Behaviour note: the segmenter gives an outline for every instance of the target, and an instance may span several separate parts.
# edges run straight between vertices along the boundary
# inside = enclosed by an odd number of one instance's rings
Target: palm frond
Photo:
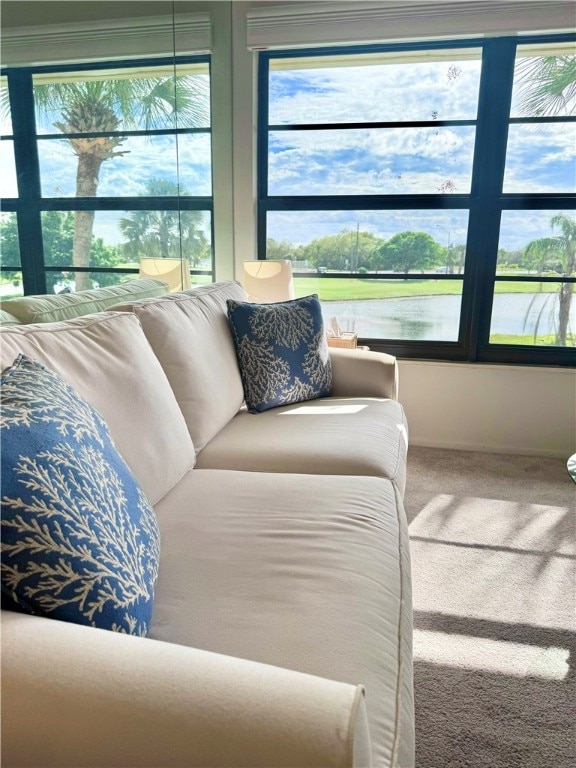
[[[531,241],[525,248],[525,255],[535,269],[540,273],[545,271],[550,268],[550,261],[555,259],[561,262],[562,252],[562,239],[557,237],[548,237]]]
[[[2,86],[0,89],[0,118],[6,118],[10,117],[11,112],[10,105],[9,92],[7,87]]]
[[[576,242],[576,216],[570,216],[563,213],[559,213],[551,218],[550,223],[552,230],[558,229],[562,232],[562,237],[572,242]]]
[[[36,106],[40,114],[49,117],[80,102],[86,105],[92,104],[106,107],[116,114],[125,129],[146,129],[181,127],[200,127],[209,125],[210,112],[209,101],[209,84],[206,77],[188,77],[126,78],[94,80],[83,82],[45,83],[36,85],[34,91]]]
[[[557,327],[555,320],[555,316],[554,305],[557,300],[557,294],[549,294],[544,301],[537,318],[535,326],[534,337],[534,344],[537,344],[538,331],[541,323],[542,317],[547,309],[549,310],[549,318],[550,324],[554,332],[556,333]]]
[[[523,333],[526,333],[527,328],[532,310],[535,302],[539,294],[534,294],[530,300],[527,308],[524,315],[523,324]]]
[[[208,82],[205,78],[191,77],[160,78],[153,83],[149,81],[141,81],[148,86],[143,90],[140,103],[144,128],[166,127],[167,119],[171,119],[173,127],[205,127],[209,125],[209,87]]]
[[[534,116],[545,116],[572,115],[576,113],[576,56],[572,55],[558,56],[528,57],[519,60],[516,65],[516,86],[518,90],[518,104],[522,114]]]
[[[68,105],[75,103],[81,100],[86,99],[87,95],[86,83],[78,82],[67,82],[65,83],[52,84],[44,83],[35,85],[34,90],[34,98],[37,109],[41,114],[47,114],[60,110]]]

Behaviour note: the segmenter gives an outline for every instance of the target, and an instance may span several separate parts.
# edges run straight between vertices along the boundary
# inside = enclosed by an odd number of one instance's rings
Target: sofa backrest
[[[189,429],[196,451],[200,451],[240,409],[244,398],[242,385],[232,338],[228,323],[226,299],[246,300],[246,294],[240,283],[231,281],[203,286],[183,292],[118,306],[119,310],[134,312],[140,320],[145,333],[169,380]]]
[[[155,504],[194,466],[195,452],[185,421],[162,367],[149,345],[137,317],[125,313],[105,312],[64,322],[38,325],[22,325],[0,329],[0,362],[2,371],[11,365],[20,352],[34,359],[57,373],[85,399],[99,411],[107,424],[115,444],[151,503]]]
[[[56,322],[103,311],[120,302],[164,295],[168,292],[167,284],[155,279],[133,279],[117,285],[65,294],[50,294],[19,297],[2,302],[2,309],[24,324]]]

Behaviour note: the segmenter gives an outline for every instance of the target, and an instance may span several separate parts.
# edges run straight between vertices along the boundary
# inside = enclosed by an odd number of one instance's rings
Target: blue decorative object
[[[2,451],[1,468],[2,548],[1,581],[3,604],[24,612],[131,634],[146,635],[150,626],[159,558],[159,532],[154,512],[113,443],[102,417],[54,372],[22,354],[0,377]]]
[[[240,369],[247,408],[252,413],[258,413],[274,407],[330,395],[332,383],[332,371],[320,305],[317,295],[307,297],[289,301],[269,304],[257,304],[227,300],[228,314]]]

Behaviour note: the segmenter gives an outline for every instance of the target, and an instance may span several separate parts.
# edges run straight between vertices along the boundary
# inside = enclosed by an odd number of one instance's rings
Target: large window
[[[576,134],[576,59],[573,35],[557,36],[260,53],[259,81],[259,258],[291,258],[298,295],[319,293],[326,319],[335,315],[344,327],[354,328],[369,345],[409,357],[574,365],[576,340],[576,219],[575,156]]]
[[[209,57],[189,58],[94,65],[5,69],[0,79],[0,143],[2,212],[0,216],[1,273],[0,290],[1,296],[75,290],[114,284],[138,275],[140,258],[182,258],[193,283],[213,280],[210,88]]]

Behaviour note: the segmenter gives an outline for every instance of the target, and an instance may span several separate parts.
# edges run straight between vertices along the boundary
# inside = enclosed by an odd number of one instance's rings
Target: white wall
[[[412,444],[565,457],[576,451],[576,371],[569,369],[412,361],[400,361],[400,398],[407,410]],[[210,11],[212,18],[213,48],[213,158],[216,247],[216,276],[219,281],[238,275],[243,258],[255,258],[256,237],[255,156],[255,58],[246,49],[246,13],[255,2],[182,2],[176,2],[177,12]],[[3,5],[3,25],[13,29],[23,25],[77,22],[84,18],[90,20],[171,13],[171,0],[152,2],[64,2],[52,1],[40,3],[5,1]]]
[[[481,364],[449,363],[405,360],[400,362],[400,399],[406,410],[410,433],[410,444],[418,445],[566,458],[576,451],[576,373],[574,369]]]

